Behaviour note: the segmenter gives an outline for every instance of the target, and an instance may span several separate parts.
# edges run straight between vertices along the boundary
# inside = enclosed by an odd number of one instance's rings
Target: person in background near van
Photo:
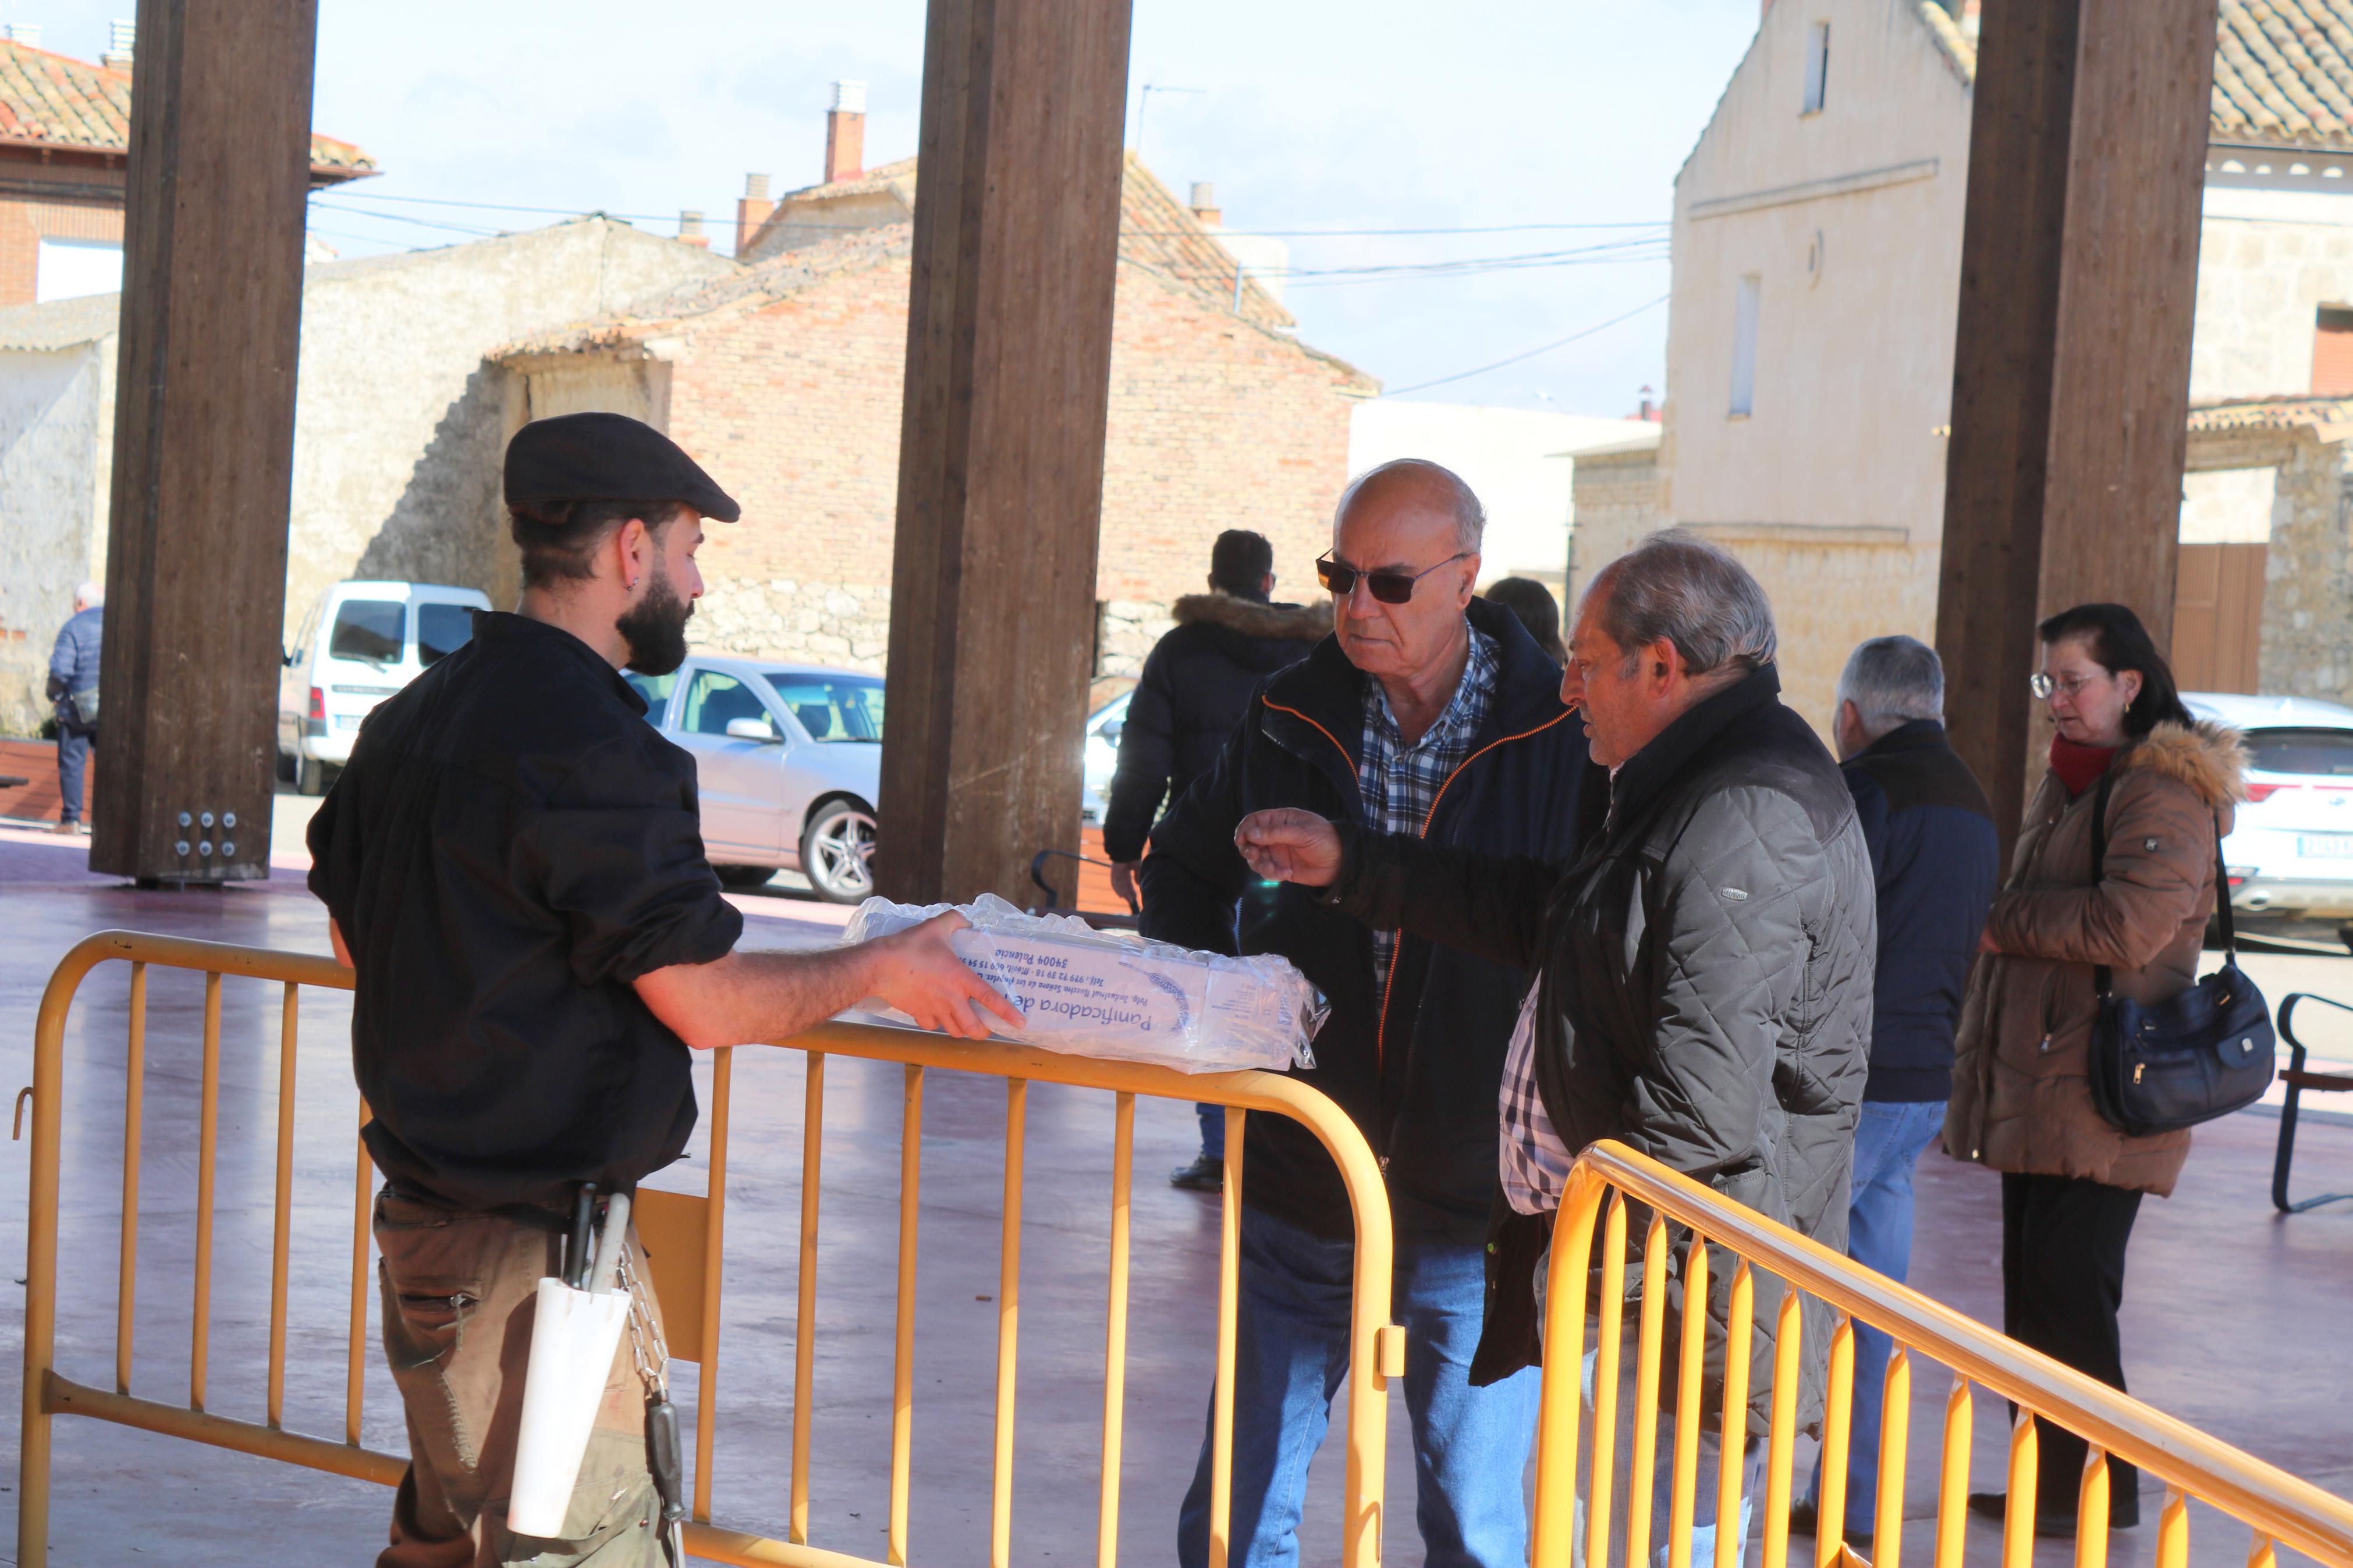
[[[1529,1545],[1523,1479],[1540,1392],[1535,1373],[1473,1388],[1468,1375],[1485,1298],[1482,1246],[1497,1184],[1496,1096],[1525,971],[1509,962],[1448,950],[1422,932],[1358,923],[1303,888],[1269,885],[1244,864],[1234,833],[1252,812],[1281,806],[1451,847],[1557,861],[1570,853],[1581,792],[1592,789],[1584,741],[1558,693],[1559,675],[1513,616],[1473,595],[1484,513],[1472,489],[1440,464],[1409,458],[1372,468],[1344,491],[1320,574],[1332,595],[1336,633],[1263,685],[1212,768],[1160,822],[1142,869],[1145,935],[1208,951],[1282,953],[1328,997],[1331,1011],[1314,1041],[1314,1065],[1290,1075],[1332,1097],[1378,1154],[1394,1218],[1393,1317],[1408,1332],[1402,1387],[1415,1449],[1415,1513],[1429,1568],[1523,1568]],[[1279,1115],[1249,1117],[1240,1228],[1230,1521],[1234,1568],[1294,1564],[1307,1472],[1348,1365],[1355,1229],[1348,1195],[1332,1157],[1307,1129]],[[1179,1519],[1176,1560],[1186,1568],[1208,1562],[1211,1447],[1206,1439]]]
[[[1228,530],[1213,544],[1208,593],[1178,598],[1172,609],[1176,626],[1162,637],[1147,658],[1122,724],[1117,764],[1105,809],[1103,837],[1115,891],[1133,908],[1138,903],[1134,876],[1164,798],[1173,805],[1207,771],[1240,721],[1257,687],[1270,674],[1297,662],[1332,628],[1330,606],[1269,603],[1275,584],[1271,542],[1254,531]],[[1171,1173],[1171,1184],[1195,1191],[1221,1191],[1225,1147],[1223,1106],[1198,1106],[1202,1146],[1194,1162]]]
[[[1555,665],[1565,665],[1567,656],[1560,634],[1560,607],[1550,590],[1532,577],[1510,576],[1496,580],[1485,589],[1482,596],[1512,611]]]
[[[53,832],[81,835],[89,830],[82,817],[87,762],[98,731],[100,672],[102,642],[103,591],[96,582],[85,581],[75,589],[73,613],[61,628],[54,645],[46,691],[53,705],[58,731],[58,763],[62,816]]]
[[[2192,718],[2143,625],[2125,605],[2090,603],[2042,622],[2042,665],[2030,682],[2056,726],[2046,773],[2025,811],[2008,879],[1994,900],[1963,1010],[1943,1145],[1948,1154],[2002,1173],[2004,1333],[2115,1388],[2125,1388],[2118,1323],[2129,1235],[2145,1193],[2170,1193],[2191,1144],[2189,1131],[2127,1136],[2095,1109],[2087,1072],[2100,1003],[2095,970],[2107,968],[2114,992],[2150,1005],[2191,988],[2209,917],[2216,907],[2217,835],[2229,833],[2247,761],[2235,731]],[[2047,1424],[2039,1443],[2036,1532],[2073,1535],[2085,1441]],[[2110,1457],[2110,1524],[2138,1523],[2137,1469]],[[2103,868],[2094,876],[2092,819],[2102,779],[2109,779]],[[2003,1493],[1971,1494],[1971,1510],[2002,1518]]]
[[[1914,1233],[1914,1165],[1942,1126],[1950,1089],[1955,1025],[1999,873],[1999,839],[1989,803],[1968,766],[1947,743],[1943,726],[1944,677],[1936,650],[1908,636],[1867,640],[1854,650],[1839,682],[1834,739],[1870,854],[1876,891],[1878,936],[1869,1068],[1856,1138],[1846,1248],[1849,1258],[1897,1281],[1905,1279]],[[1845,1531],[1847,1542],[1868,1552],[1874,1530],[1883,1384],[1892,1342],[1883,1331],[1856,1321]],[[1820,1490],[1820,1458],[1811,1489],[1791,1511],[1791,1527],[1808,1534],[1815,1529]]]

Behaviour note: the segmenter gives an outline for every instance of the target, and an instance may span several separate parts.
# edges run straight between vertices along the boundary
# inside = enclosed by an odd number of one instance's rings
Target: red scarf
[[[2081,795],[2106,772],[2122,747],[2094,747],[2072,742],[2060,735],[2053,735],[2050,752],[2050,766],[2066,789],[2071,799]]]

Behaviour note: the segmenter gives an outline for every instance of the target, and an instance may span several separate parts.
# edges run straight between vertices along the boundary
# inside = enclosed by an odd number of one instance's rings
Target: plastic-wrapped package
[[[1073,915],[1032,916],[991,893],[968,905],[916,907],[870,898],[854,913],[844,932],[849,943],[890,935],[955,908],[972,923],[950,938],[955,952],[1023,1013],[1029,1023],[1019,1031],[984,1013],[996,1036],[1062,1054],[1150,1062],[1193,1073],[1314,1065],[1310,1042],[1329,1010],[1323,995],[1287,960],[1272,953],[1232,958],[1090,927]],[[902,1024],[913,1021],[871,997],[858,1009]]]

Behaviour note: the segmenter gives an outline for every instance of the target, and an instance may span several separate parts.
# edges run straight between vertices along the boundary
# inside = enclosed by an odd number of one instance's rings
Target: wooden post
[[[100,739],[90,864],[94,869],[159,882],[216,881],[268,876],[316,20],[316,0],[140,0],[132,116]]]
[[[1122,171],[1121,145],[1130,28],[1129,0],[932,0],[927,30],[892,595],[876,878],[887,896],[910,901],[966,900],[986,890],[1029,902],[1028,862],[1039,849],[1077,847],[1084,699],[1090,676]]]
[[[2132,607],[2163,647],[2170,636],[2194,298],[2216,22],[2215,0],[1985,0],[1975,87],[1937,624],[1952,739],[1989,790],[2005,837],[2015,830],[2051,731],[2026,684],[2039,657],[2036,621],[2077,602],[2116,601]]]

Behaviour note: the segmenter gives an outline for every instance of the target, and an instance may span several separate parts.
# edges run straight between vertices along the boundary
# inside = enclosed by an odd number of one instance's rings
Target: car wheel
[[[766,884],[775,875],[775,868],[736,865],[723,865],[712,867],[723,887],[734,889],[748,889]]]
[[[809,821],[801,838],[802,868],[817,893],[827,901],[852,904],[872,895],[874,889],[871,868],[875,838],[875,821],[870,811],[853,801],[836,800],[820,808]]]

